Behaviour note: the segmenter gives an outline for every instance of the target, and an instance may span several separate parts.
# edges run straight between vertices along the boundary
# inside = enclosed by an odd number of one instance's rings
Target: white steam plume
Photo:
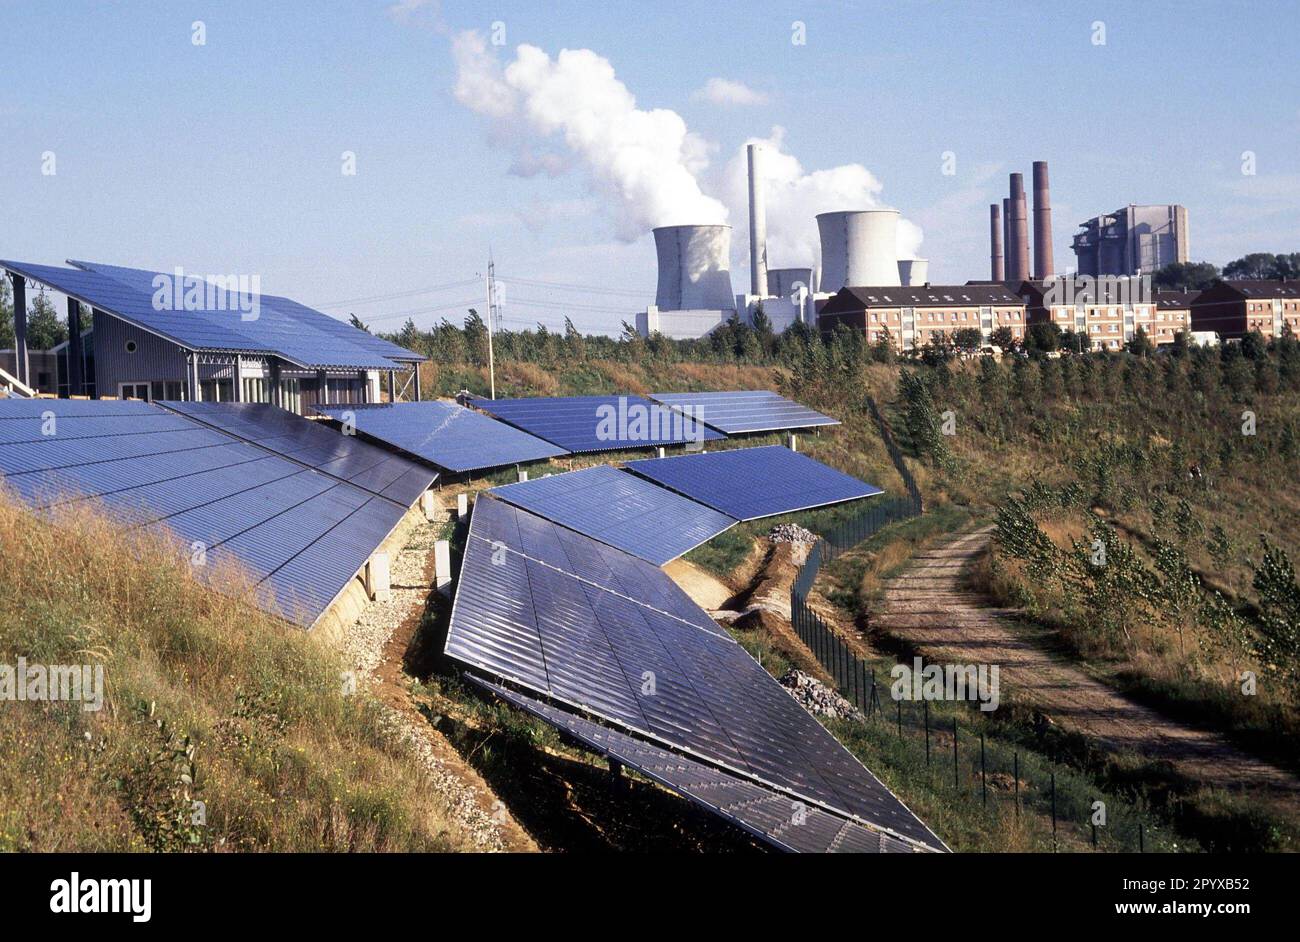
[[[820,261],[820,241],[815,216],[822,212],[879,208],[887,206],[879,198],[884,185],[862,164],[849,164],[807,173],[796,157],[784,151],[785,129],[774,127],[769,138],[752,138],[745,143],[761,144],[761,170],[766,200],[768,261],[771,268],[810,266]],[[748,194],[747,158],[744,144],[727,164],[724,179],[726,202],[740,218],[747,218]],[[923,236],[920,226],[901,218],[898,225],[897,249],[899,258],[913,258],[919,249]]]
[[[689,130],[680,115],[668,109],[637,109],[635,98],[618,78],[608,60],[589,50],[563,50],[553,59],[537,46],[519,45],[514,59],[503,66],[477,31],[466,31],[454,36],[452,49],[458,71],[454,94],[464,106],[499,121],[497,139],[510,141],[517,151],[513,171],[525,175],[562,172],[572,160],[585,166],[594,189],[615,197],[617,233],[628,242],[641,237],[648,229],[663,225],[724,223],[728,208],[702,191],[696,177],[707,165],[707,144]],[[551,149],[557,141],[562,143],[569,159]]]

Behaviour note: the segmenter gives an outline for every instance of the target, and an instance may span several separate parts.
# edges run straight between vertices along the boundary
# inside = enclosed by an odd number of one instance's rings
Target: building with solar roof
[[[418,364],[426,358],[285,297],[260,293],[260,278],[245,276],[196,276],[178,268],[169,273],[71,260],[66,268],[0,259],[0,266],[13,283],[15,320],[14,378],[31,388],[37,378],[27,344],[26,303],[29,290],[51,289],[68,297],[67,318],[71,343],[89,352],[81,357],[60,357],[57,388],[72,396],[166,400],[256,402],[270,403],[301,414],[320,404],[378,402],[384,378],[393,399],[399,379],[419,399]]]

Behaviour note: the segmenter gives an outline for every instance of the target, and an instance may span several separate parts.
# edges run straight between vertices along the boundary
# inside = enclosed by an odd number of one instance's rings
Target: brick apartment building
[[[1009,327],[1017,340],[1023,340],[1026,327],[1026,304],[1003,284],[939,286],[929,284],[920,286],[844,287],[821,307],[818,322],[820,330],[827,334],[840,325],[865,331],[867,343],[875,344],[887,334],[893,345],[900,352],[923,348],[941,332],[951,338],[959,330],[973,327],[981,331],[983,345],[988,345],[992,332],[1002,326]]]
[[[1172,308],[1162,315],[1155,300],[1134,300],[1139,294],[1136,282],[1128,284],[1112,279],[1101,279],[1089,283],[1090,292],[1069,304],[1053,300],[1049,282],[1022,282],[1017,292],[1024,300],[1029,323],[1054,323],[1063,331],[1070,330],[1090,337],[1093,349],[1116,350],[1123,348],[1140,326],[1152,343],[1172,343],[1176,329],[1187,329],[1186,318],[1179,320],[1180,313]]]
[[[1224,281],[1205,289],[1191,304],[1192,330],[1218,333],[1221,340],[1238,339],[1251,331],[1258,331],[1267,338],[1279,337],[1288,325],[1294,335],[1300,336],[1300,282],[1285,279],[1272,281],[1258,280]]]

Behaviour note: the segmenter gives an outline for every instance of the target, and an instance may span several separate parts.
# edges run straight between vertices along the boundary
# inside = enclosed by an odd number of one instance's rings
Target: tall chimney
[[[999,282],[1004,281],[1004,263],[1002,239],[1002,225],[999,204],[990,204],[991,281]]]
[[[1046,161],[1036,161],[1032,164],[1034,200],[1034,278],[1041,281],[1050,278],[1054,273],[1048,169]]]
[[[1014,243],[1014,253],[1015,267],[1011,279],[1015,281],[1025,280],[1030,277],[1027,202],[1023,182],[1023,173],[1011,173],[1010,178],[1011,202],[1012,216],[1011,227]]]
[[[747,150],[749,186],[749,231],[750,255],[751,294],[760,297],[768,297],[765,203],[759,173],[761,167],[758,145],[749,143]]]
[[[1010,230],[1011,215],[1010,204],[1010,199],[1004,198],[1002,202],[1002,241],[1004,248],[1004,276],[1007,281],[1011,280],[1011,270],[1013,266],[1012,247],[1012,242]]]

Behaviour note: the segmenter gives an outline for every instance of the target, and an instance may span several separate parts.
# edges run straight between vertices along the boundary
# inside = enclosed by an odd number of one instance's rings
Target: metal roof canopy
[[[539,717],[587,747],[621,763],[782,851],[808,853],[833,853],[934,852],[939,848],[900,839],[815,807],[808,807],[777,791],[634,738],[479,677],[466,675],[472,682],[515,707]],[[794,823],[799,812],[803,812],[801,823]]]
[[[664,565],[733,526],[737,520],[648,481],[609,466],[597,466],[494,488],[488,493],[570,529],[658,565]]]
[[[156,308],[149,282],[160,273],[77,262],[80,267],[62,268],[0,259],[0,268],[41,284],[193,352],[223,352],[233,355],[275,356],[299,367],[338,370],[387,370],[403,368],[410,364],[394,359],[395,353],[379,353],[375,344],[385,344],[394,352],[402,349],[286,299],[259,294],[257,318],[246,319],[240,310],[224,309],[168,310]],[[408,361],[425,359],[411,351],[402,351]]]
[[[203,565],[195,567],[198,578],[211,578],[225,562],[234,563],[250,576],[254,605],[306,628],[314,625],[404,516],[406,506],[150,403],[132,401],[24,400],[0,399],[0,478],[39,513],[92,498],[126,526],[164,529],[201,554]]]
[[[307,419],[270,404],[252,403],[166,401],[159,403],[163,407],[312,468],[409,507],[438,477],[437,473],[420,464],[348,435],[342,435],[322,423]]]
[[[437,466],[458,473],[542,460],[567,454],[565,450],[507,424],[454,403],[433,400],[409,403],[316,406],[316,411],[338,421],[350,418],[357,431]]]
[[[727,633],[698,624],[708,618],[696,607],[694,620],[667,613],[648,599],[654,585],[675,587],[665,574],[650,565],[497,500],[475,501],[445,652],[463,664],[599,716],[627,730],[688,753],[790,796],[935,847],[942,843]],[[612,554],[643,567],[644,582],[625,595],[584,577],[581,563],[560,569],[529,550],[562,540],[600,556]]]
[[[883,494],[882,489],[865,483],[804,455],[781,446],[768,446],[627,462],[628,469],[678,493],[741,520],[754,520]]]
[[[768,390],[669,393],[652,393],[649,398],[675,409],[683,409],[706,425],[730,435],[736,434],[840,425],[839,421]]]
[[[690,419],[681,413],[638,396],[596,396],[493,399],[473,398],[472,405],[514,426],[575,453],[638,449],[724,439],[724,435]]]

